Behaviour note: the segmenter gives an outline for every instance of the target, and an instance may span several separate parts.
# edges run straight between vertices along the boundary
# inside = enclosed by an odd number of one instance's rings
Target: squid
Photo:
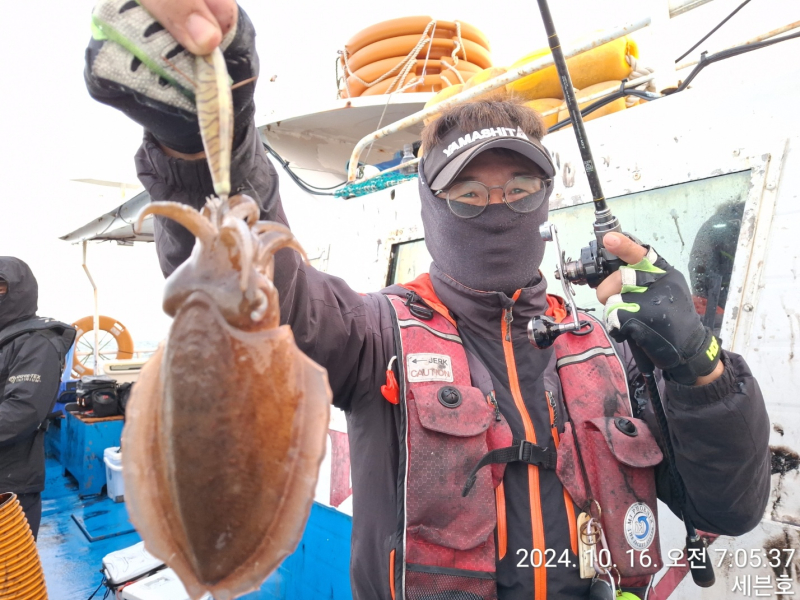
[[[288,247],[305,256],[299,243],[284,225],[260,220],[257,202],[244,195],[228,196],[233,117],[230,84],[222,53],[217,49],[212,55],[196,58],[198,117],[217,197],[208,198],[202,211],[174,202],[153,202],[139,215],[138,226],[149,213],[168,217],[185,226],[197,239],[190,258],[166,280],[163,309],[174,318],[167,338],[143,368],[128,405],[122,443],[127,509],[149,552],[175,570],[193,600],[209,592],[217,600],[229,600],[259,588],[268,575],[297,547],[312,505],[319,467],[325,452],[331,394],[326,371],[298,350],[290,326],[279,324],[279,296],[272,281],[275,251]]]

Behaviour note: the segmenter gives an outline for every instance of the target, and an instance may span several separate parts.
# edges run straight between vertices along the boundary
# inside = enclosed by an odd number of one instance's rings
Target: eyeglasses
[[[458,183],[447,190],[439,190],[435,195],[445,194],[445,198],[452,213],[461,218],[473,218],[478,216],[488,207],[490,191],[494,189],[501,189],[503,193],[503,201],[512,211],[520,213],[529,213],[540,207],[545,197],[545,191],[552,183],[552,179],[546,179],[530,176],[518,176],[508,181],[502,186],[488,187],[478,181],[467,181]]]

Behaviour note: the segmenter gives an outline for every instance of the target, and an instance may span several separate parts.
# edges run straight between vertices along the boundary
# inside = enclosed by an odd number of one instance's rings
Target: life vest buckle
[[[526,440],[521,440],[518,449],[518,461],[530,463],[533,450],[533,444]]]
[[[404,304],[407,306],[411,314],[420,319],[425,320],[430,320],[434,317],[434,312],[416,292],[410,291],[406,295],[407,300]]]

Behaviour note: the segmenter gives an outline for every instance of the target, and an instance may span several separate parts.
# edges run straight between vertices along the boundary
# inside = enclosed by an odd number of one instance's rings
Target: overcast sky
[[[138,185],[132,159],[142,131],[118,112],[90,100],[83,84],[83,53],[88,37],[92,0],[77,0],[30,3],[2,0],[5,30],[0,42],[3,53],[2,109],[0,119],[3,196],[0,212],[0,255],[16,255],[30,264],[40,284],[40,314],[70,322],[93,312],[92,289],[81,267],[81,248],[57,239],[131,198],[138,190],[79,183],[73,179],[92,179]],[[484,31],[492,44],[494,63],[501,67],[546,44],[535,2],[438,1],[414,6],[428,6],[428,10],[409,9],[409,3],[354,0],[343,2],[249,0],[241,2],[256,25],[262,75],[256,95],[258,123],[268,122],[270,115],[335,99],[334,66],[337,51],[357,31],[380,20],[426,13],[438,19],[468,21]],[[127,325],[137,342],[156,342],[165,336],[170,321],[160,310],[162,281],[152,243],[127,248],[106,243],[89,245],[88,264],[100,288],[100,310]],[[551,8],[562,42],[601,28],[626,22],[650,12],[649,6],[664,7],[668,1],[551,0]],[[788,21],[781,18],[765,27],[762,22],[779,0],[761,0],[748,5],[701,49],[717,50]],[[669,44],[681,53],[736,6],[741,0],[717,0],[695,11],[697,25],[685,27]],[[282,196],[302,202],[303,196],[289,182],[282,181]],[[647,33],[638,36],[644,51],[647,47]]]

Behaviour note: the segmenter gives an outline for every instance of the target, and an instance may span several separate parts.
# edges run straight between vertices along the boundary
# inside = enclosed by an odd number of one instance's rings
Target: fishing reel
[[[573,320],[568,322],[556,323],[552,317],[544,315],[533,318],[529,321],[527,329],[529,341],[539,349],[545,349],[550,347],[558,336],[564,333],[570,332],[576,335],[586,335],[593,330],[594,324],[590,321],[580,321],[578,315],[571,284],[571,280],[568,275],[563,253],[561,249],[555,224],[544,222],[539,229],[539,233],[544,241],[555,241],[558,258],[556,278],[560,280],[566,303]]]
[[[610,209],[604,211],[596,212],[596,219],[594,224],[595,240],[590,241],[588,246],[581,248],[580,259],[567,261],[563,268],[556,271],[556,278],[566,277],[569,282],[579,285],[587,285],[594,290],[605,278],[624,264],[619,258],[609,252],[603,245],[603,237],[608,233],[621,231],[618,219],[610,213]]]
[[[545,316],[536,317],[528,323],[528,337],[532,344],[541,349],[548,348],[561,333],[570,332],[579,336],[591,332],[592,323],[588,321],[579,322],[575,305],[572,284],[587,285],[594,289],[612,273],[626,263],[603,247],[603,237],[608,233],[622,231],[618,219],[612,215],[609,208],[595,212],[596,219],[594,225],[595,239],[582,249],[579,260],[566,260],[561,249],[555,225],[547,222],[541,225],[539,231],[540,235],[546,242],[555,241],[558,258],[555,276],[561,283],[566,303],[573,318],[569,323],[556,323],[552,318]],[[625,234],[635,242],[641,244],[639,240],[633,236]]]

